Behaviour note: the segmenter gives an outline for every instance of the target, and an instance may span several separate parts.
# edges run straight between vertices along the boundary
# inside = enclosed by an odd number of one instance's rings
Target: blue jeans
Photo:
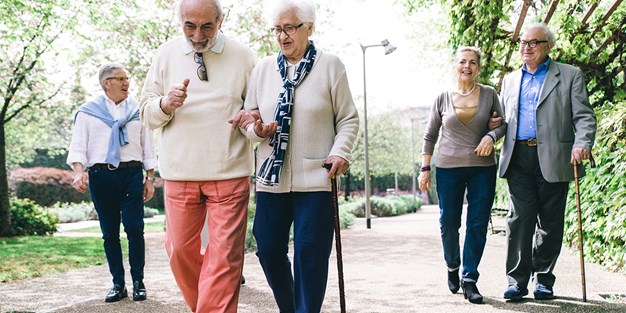
[[[449,269],[458,269],[461,265],[459,235],[464,196],[467,189],[467,208],[465,240],[463,250],[463,258],[462,281],[476,282],[479,276],[478,267],[485,247],[489,218],[495,195],[496,165],[485,167],[436,168],[437,189],[440,209],[440,228],[443,246],[444,258]]]
[[[89,168],[89,183],[92,200],[99,217],[99,221],[103,236],[105,253],[114,284],[125,285],[125,273],[122,258],[122,251],[120,241],[120,218],[123,223],[128,240],[129,250],[129,262],[133,281],[143,280],[145,260],[144,223],[143,218],[144,213],[143,198],[143,172],[141,166],[120,168],[113,171],[101,168]]]
[[[257,255],[281,313],[319,313],[324,299],[327,284],[329,261],[332,245],[334,226],[332,203],[332,196],[330,192],[302,192],[278,193],[258,192],[253,232],[257,242]],[[292,222],[294,229],[294,256],[293,275],[291,269],[291,264],[288,254],[289,235]]]

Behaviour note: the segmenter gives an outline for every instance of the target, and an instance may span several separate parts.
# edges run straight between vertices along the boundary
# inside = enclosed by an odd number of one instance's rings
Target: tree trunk
[[[0,125],[0,237],[6,237],[12,235],[12,228],[9,199],[8,180],[6,161],[6,138],[4,126],[5,126],[3,122]]]

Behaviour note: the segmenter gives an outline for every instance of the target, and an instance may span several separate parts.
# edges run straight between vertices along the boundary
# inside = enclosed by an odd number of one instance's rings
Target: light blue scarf
[[[118,167],[120,162],[120,150],[121,146],[128,144],[128,138],[127,131],[125,126],[127,122],[134,120],[139,120],[139,106],[133,99],[126,99],[126,111],[124,116],[117,120],[113,118],[107,108],[106,103],[107,98],[103,95],[102,95],[80,107],[74,118],[74,122],[75,124],[78,113],[82,112],[95,117],[99,119],[111,128],[111,133],[109,141],[107,156],[105,162],[115,167]]]

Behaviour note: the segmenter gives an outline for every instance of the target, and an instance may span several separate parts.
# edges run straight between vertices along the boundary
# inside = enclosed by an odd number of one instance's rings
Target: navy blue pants
[[[334,228],[332,205],[332,196],[330,192],[301,192],[279,193],[257,192],[257,204],[253,232],[257,242],[257,255],[281,313],[316,313],[320,311],[324,299],[328,276],[329,259],[332,247]],[[294,232],[294,254],[293,275],[291,269],[291,264],[288,254],[288,249],[290,229],[293,222]]]
[[[479,276],[478,267],[485,247],[489,218],[495,195],[496,171],[496,165],[485,167],[437,168],[436,174],[440,213],[440,229],[443,246],[444,258],[449,269],[460,268],[461,260],[459,238],[459,230],[461,226],[461,220],[463,205],[463,199],[467,189],[467,206],[465,238],[463,252],[463,267],[461,276],[463,281],[476,282]]]
[[[113,284],[125,285],[125,274],[122,257],[122,251],[120,241],[120,218],[123,223],[128,240],[129,250],[129,262],[133,281],[143,280],[145,260],[144,225],[143,216],[144,211],[143,200],[143,177],[142,166],[120,168],[112,171],[105,168],[89,168],[89,179],[90,193],[96,210],[99,216],[99,221],[104,241],[104,248],[110,271],[113,277]]]

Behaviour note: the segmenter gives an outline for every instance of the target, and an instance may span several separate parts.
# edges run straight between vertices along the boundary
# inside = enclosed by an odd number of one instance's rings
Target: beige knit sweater
[[[338,57],[318,49],[316,60],[311,71],[295,90],[294,105],[292,111],[291,129],[287,152],[281,174],[279,187],[270,187],[257,183],[257,190],[276,193],[295,192],[331,191],[331,184],[326,171],[322,166],[327,156],[336,155],[350,161],[352,157],[351,151],[358,132],[359,122],[358,113],[352,98],[344,66]],[[245,104],[246,109],[259,109],[263,123],[268,123],[274,120],[274,113],[279,93],[282,89],[282,81],[277,64],[277,56],[273,55],[265,58],[258,63],[251,74]],[[257,170],[270,154],[272,149],[267,138],[257,138],[250,125],[247,137],[260,142],[257,154]]]
[[[235,41],[225,37],[220,33],[216,45],[208,52],[204,54],[204,60],[208,73],[208,81],[201,81],[196,74],[198,64],[194,62],[194,53],[182,37],[167,42],[158,49],[144,84],[141,100],[141,119],[152,129],[159,129],[158,154],[160,176],[168,180],[185,181],[220,180],[249,176],[253,171],[253,158],[251,142],[239,131],[232,131],[228,119],[241,109],[246,91],[246,81],[257,59],[251,49]],[[185,104],[170,115],[165,114],[159,107],[160,100],[168,93],[170,86],[182,83],[185,78],[190,78]]]

